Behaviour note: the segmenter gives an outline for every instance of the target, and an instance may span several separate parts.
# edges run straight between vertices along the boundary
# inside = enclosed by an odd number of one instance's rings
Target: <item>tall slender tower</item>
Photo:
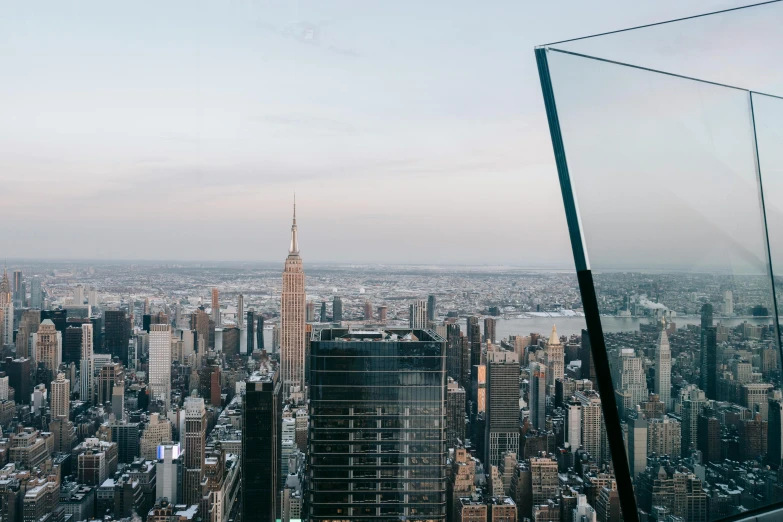
[[[201,482],[203,478],[203,469],[207,424],[205,407],[203,398],[192,396],[185,399],[185,431],[184,435],[185,447],[185,455],[183,484],[184,500],[187,505],[199,505],[201,498]]]
[[[298,387],[300,392],[304,392],[305,338],[305,310],[306,306],[305,277],[299,252],[295,207],[294,201],[293,221],[291,229],[291,238],[289,251],[284,268],[281,302],[281,361],[282,393],[284,400],[291,397],[292,387]]]
[[[211,295],[211,303],[212,319],[217,327],[221,325],[221,316],[219,302],[219,293],[217,288],[213,288]]]
[[[556,325],[553,325],[552,332],[547,343],[544,354],[544,361],[548,368],[547,377],[547,385],[554,385],[556,380],[564,378],[564,348],[559,339],[556,329]]]
[[[169,324],[154,324],[150,325],[149,338],[149,386],[151,390],[151,398],[163,400],[167,410],[170,404],[171,384],[171,366],[172,362],[171,351],[171,332]]]
[[[244,326],[244,298],[243,294],[239,294],[238,298],[237,315],[237,325],[241,330]]]
[[[660,400],[664,405],[667,412],[670,408],[671,388],[671,352],[668,337],[666,333],[665,322],[662,320],[661,332],[656,347],[656,365],[654,385],[654,393],[658,394]]]
[[[93,400],[94,368],[94,363],[93,326],[91,323],[81,324],[82,335],[80,371],[80,396],[81,400],[89,402]]]
[[[10,346],[13,341],[13,327],[14,309],[12,291],[8,278],[7,269],[4,268],[2,281],[0,281],[0,311],[2,311],[2,319],[0,322],[0,343],[6,346]]]

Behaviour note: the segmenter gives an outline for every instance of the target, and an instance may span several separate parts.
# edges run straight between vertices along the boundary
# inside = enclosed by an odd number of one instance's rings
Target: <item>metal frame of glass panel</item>
[[[746,14],[756,8],[772,9],[783,21],[783,5],[777,0],[738,8],[544,45],[535,49],[538,69],[581,295],[591,345],[611,456],[625,522],[639,521],[634,485],[624,444],[621,416],[615,388],[594,275],[588,254],[590,234],[585,232],[595,220],[580,210],[579,197],[586,194],[575,189],[574,176],[581,176],[579,161],[570,164],[568,152],[581,137],[576,133],[568,134],[563,127],[562,116],[572,116],[558,107],[558,83],[553,79],[550,58],[567,56],[579,60],[630,70],[649,75],[651,80],[666,77],[689,83],[686,88],[707,89],[716,88],[718,93],[747,104],[747,123],[718,117],[712,127],[719,130],[722,125],[745,127],[731,130],[748,131],[745,142],[751,144],[752,156],[743,158],[746,183],[750,172],[754,180],[757,199],[758,222],[750,215],[753,230],[762,240],[756,244],[756,261],[763,260],[763,275],[769,283],[761,282],[761,293],[769,291],[772,334],[770,349],[777,348],[777,364],[782,363],[780,317],[782,296],[775,295],[783,290],[783,281],[776,280],[774,273],[783,274],[783,235],[776,265],[777,240],[770,242],[770,228],[774,238],[778,238],[778,227],[783,225],[783,206],[779,215],[770,215],[770,201],[783,201],[783,147],[775,147],[783,142],[783,123],[778,136],[774,121],[783,121],[783,98],[706,79],[701,79],[678,72],[667,71],[576,51],[570,43],[648,28],[693,21],[719,15],[721,24],[736,13]],[[766,513],[783,506],[783,501],[774,498],[770,504],[719,520],[740,520],[758,513]],[[766,111],[758,109],[761,104],[780,109],[780,118],[774,118]],[[623,145],[615,143],[600,143],[608,152]],[[620,87],[608,78],[607,85],[619,91]],[[745,197],[751,193],[751,187],[745,183]],[[777,388],[780,389],[780,374],[777,374]],[[778,149],[782,150],[780,159],[775,156]],[[765,175],[771,179],[762,185]],[[746,210],[754,210],[749,202]],[[595,190],[602,190],[599,182]],[[584,98],[589,101],[590,92]]]

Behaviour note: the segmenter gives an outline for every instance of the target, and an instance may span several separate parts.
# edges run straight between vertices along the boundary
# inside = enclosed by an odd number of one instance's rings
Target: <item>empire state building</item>
[[[305,312],[306,306],[305,279],[298,244],[295,206],[294,202],[293,223],[291,229],[291,238],[289,250],[284,269],[281,302],[281,377],[283,384],[283,398],[288,399],[294,397],[303,397],[305,381],[304,377],[305,359]]]

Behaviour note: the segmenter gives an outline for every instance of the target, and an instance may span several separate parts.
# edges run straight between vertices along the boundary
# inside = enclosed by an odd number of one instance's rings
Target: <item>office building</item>
[[[256,341],[256,350],[265,350],[264,335],[264,317],[262,313],[257,316]],[[277,345],[273,341],[273,347],[271,348],[279,347],[279,336]],[[277,325],[275,327],[279,333]]]
[[[131,330],[130,325],[130,320],[125,311],[121,310],[108,310],[104,312],[104,327],[105,331],[104,340],[104,351],[108,353],[113,357],[118,357],[124,366],[128,366],[128,350]]]
[[[638,357],[632,348],[622,348],[619,354],[619,358],[614,360],[612,365],[614,385],[616,389],[615,393],[618,399],[618,407],[622,418],[635,410],[636,406],[645,401],[649,395],[642,359]]]
[[[53,419],[60,417],[65,419],[69,419],[70,407],[70,382],[63,373],[58,373],[56,379],[50,383],[50,412]]]
[[[466,427],[465,419],[466,397],[465,391],[453,378],[448,377],[446,404],[446,439],[448,448],[455,448],[460,442],[464,444],[466,433],[465,434]]]
[[[530,416],[530,422],[536,429],[545,429],[546,425],[546,395],[547,367],[541,363],[534,362],[530,364],[529,406]]]
[[[14,270],[13,274],[12,297],[15,307],[19,308],[23,306],[22,301],[23,297],[22,292],[23,283],[21,270]]]
[[[30,357],[30,352],[31,334],[37,333],[39,327],[41,322],[41,310],[26,310],[23,313],[19,323],[16,341],[16,353],[17,357]]]
[[[779,393],[772,395],[769,400],[768,411],[768,438],[767,463],[775,468],[780,467],[783,462],[783,401]]]
[[[435,295],[429,295],[427,301],[427,317],[428,321],[434,322],[437,317],[437,310],[436,312],[437,302]]]
[[[378,322],[383,323],[387,322],[387,313],[388,309],[387,306],[383,305],[377,307],[377,318]]]
[[[529,458],[529,466],[531,474],[531,504],[535,506],[547,504],[547,500],[557,498],[558,492],[558,466],[557,462],[553,457],[541,457]]]
[[[413,301],[415,302],[409,306],[409,327],[412,329],[423,329],[427,327],[427,301],[420,299]]]
[[[474,316],[472,316],[467,318],[467,331],[466,335],[470,345],[470,369],[481,364],[481,340],[479,318]]]
[[[656,344],[655,353],[656,360],[654,386],[654,392],[658,397],[664,408],[664,412],[669,410],[671,406],[671,372],[672,366],[670,345],[664,322],[661,323],[661,330]]]
[[[72,289],[72,297],[74,305],[80,305],[84,304],[85,296],[84,289],[83,285],[79,284]]]
[[[244,328],[244,296],[240,293],[238,296],[238,300],[236,317],[237,321],[237,326],[240,330]]]
[[[219,302],[219,292],[217,288],[212,288],[211,295],[211,318],[215,325],[215,327],[221,326],[221,312]]]
[[[81,342],[80,373],[80,398],[88,402],[93,400],[94,374],[93,357],[94,353],[93,346],[93,324],[81,324],[81,330],[82,338]]]
[[[2,281],[0,281],[0,311],[2,314],[0,317],[0,340],[3,346],[11,346],[13,342],[14,316],[14,306],[12,289],[8,279],[7,270],[4,269]]]
[[[719,463],[723,460],[721,453],[721,423],[712,410],[708,408],[704,408],[703,412],[699,416],[697,422],[697,448],[701,453],[702,463],[706,465],[711,462]]]
[[[306,304],[305,313],[305,321],[309,323],[310,322],[314,322],[315,320],[315,309],[314,302],[309,300]]]
[[[172,504],[176,504],[182,501],[183,497],[182,493],[183,473],[182,453],[180,443],[166,442],[157,447],[155,460],[157,460],[156,467],[156,498],[167,498]]]
[[[724,316],[732,316],[734,313],[734,306],[733,293],[731,290],[727,290],[724,294],[723,311]]]
[[[678,420],[668,417],[653,419],[648,419],[648,455],[670,456],[678,459],[682,453],[681,447],[682,441],[682,429],[681,424]]]
[[[496,340],[496,318],[489,317],[484,319],[484,342],[495,344]]]
[[[77,363],[81,360],[82,344],[82,333],[81,324],[69,324],[62,335],[62,362],[69,365],[72,362]],[[17,337],[17,345],[21,340]]]
[[[580,448],[581,444],[582,418],[582,412],[581,403],[574,399],[570,399],[566,406],[566,425],[565,442],[569,443],[571,451],[575,452]]]
[[[645,419],[638,417],[630,417],[627,421],[628,426],[627,443],[629,464],[631,475],[634,479],[645,470],[647,464],[648,446],[648,425]]]
[[[328,321],[327,312],[327,307],[326,302],[325,300],[321,302],[320,313],[320,322],[326,322]]]
[[[43,365],[54,376],[61,362],[61,352],[62,340],[60,332],[57,331],[53,322],[48,319],[44,319],[35,335],[35,358],[36,362]]]
[[[682,402],[682,449],[684,456],[689,456],[691,451],[696,448],[697,442],[698,419],[707,403],[707,398],[703,390],[696,388],[688,391],[686,396]]]
[[[171,422],[164,418],[161,418],[159,413],[151,413],[149,420],[145,426],[140,441],[140,455],[143,460],[154,460],[158,458],[158,447],[172,439],[172,429]]]
[[[282,385],[278,371],[267,368],[260,372],[256,372],[247,380],[242,412],[243,417],[242,442],[242,519],[266,522],[275,522],[279,503],[278,491],[280,472],[280,446],[282,426]]]
[[[713,308],[711,304],[707,303],[702,306],[701,313],[701,334],[700,388],[704,391],[707,399],[718,400],[717,389],[717,330],[713,325]]]
[[[255,348],[255,331],[256,325],[255,312],[252,308],[247,313],[246,338],[246,350],[248,355],[252,354],[252,353]]]
[[[121,419],[117,419],[110,423],[111,441],[117,444],[118,462],[128,464],[132,463],[139,455],[140,447],[140,427],[138,422],[129,422]]]
[[[171,353],[171,331],[169,325],[160,324],[150,325],[149,340],[149,377],[150,397],[162,401],[168,407],[170,399],[171,389],[171,366],[172,362]]]
[[[459,323],[449,323],[446,328],[446,358],[447,376],[451,377],[460,384],[461,374],[461,344],[460,340],[461,334]]]
[[[207,426],[206,411],[203,398],[191,396],[186,398],[184,407],[185,411],[185,428],[183,436],[184,442],[184,478],[183,483],[184,503],[188,505],[199,504],[201,496],[200,486],[203,478],[203,466]]]
[[[35,276],[31,279],[30,288],[30,308],[37,309],[41,310],[43,303],[43,295],[41,283],[41,280],[39,276]]]
[[[374,516],[380,512],[388,518],[425,518],[429,520],[445,520],[445,405],[445,341],[431,330],[387,329],[371,331],[350,331],[346,329],[329,329],[314,333],[311,343],[311,384],[309,453],[312,462],[308,469],[310,486],[309,521],[334,520],[337,508],[357,516]],[[407,477],[407,488],[384,491],[393,477]]]
[[[8,357],[5,362],[4,369],[9,379],[9,386],[15,390],[15,402],[22,404],[29,404],[32,391],[32,385],[30,377],[31,365],[31,360],[27,358],[21,358],[13,359]]]
[[[363,307],[363,318],[365,321],[369,321],[373,320],[373,307],[372,303],[368,300],[365,300]]]
[[[341,298],[338,296],[334,296],[333,301],[333,315],[332,320],[336,323],[340,323],[343,319],[343,306]]]
[[[606,440],[601,403],[599,394],[593,390],[577,391],[575,395],[576,400],[581,404],[582,412],[582,445],[594,462],[600,466],[604,462],[608,461],[608,444]]]
[[[104,404],[111,401],[114,388],[117,384],[124,383],[124,370],[121,364],[112,362],[107,362],[99,366],[98,358],[94,356],[94,366],[96,370],[97,376],[95,388],[97,404]]]
[[[283,399],[288,399],[295,395],[301,396],[304,392],[305,380],[305,304],[306,300],[305,287],[305,276],[299,251],[295,208],[294,204],[294,210],[289,251],[284,268],[281,301],[281,321],[280,358]]]
[[[560,341],[555,325],[553,325],[552,331],[544,350],[544,363],[547,368],[547,386],[553,386],[558,379],[562,380],[564,376],[564,348]]]
[[[87,302],[89,306],[94,307],[98,306],[99,302],[98,297],[98,293],[96,289],[94,288],[90,288],[87,292]]]
[[[509,451],[519,454],[519,401],[520,397],[519,388],[519,359],[517,353],[506,351],[496,351],[487,353],[487,384],[485,449],[487,450],[485,465],[490,466],[499,466],[502,454]]]

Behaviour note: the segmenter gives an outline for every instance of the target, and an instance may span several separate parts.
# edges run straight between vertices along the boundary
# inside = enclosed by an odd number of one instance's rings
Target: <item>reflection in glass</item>
[[[754,94],[749,91],[564,52],[556,45],[548,50],[542,80],[551,79],[551,96],[547,102],[575,256],[592,279],[581,279],[587,317],[603,324],[603,336],[590,338],[594,349],[607,350],[609,372],[596,378],[611,380],[621,426],[607,425],[608,430],[621,429],[639,518],[681,517],[685,521],[716,520],[779,501],[783,427],[780,387],[780,345],[777,333],[781,280],[770,273],[783,274],[783,246],[779,205],[783,198],[783,100]],[[581,441],[594,465],[610,472],[611,456],[601,441],[588,441],[583,428]],[[643,319],[637,330],[622,331],[605,325],[620,316]],[[587,405],[585,393],[575,393],[570,403],[582,406],[582,424]],[[607,43],[577,42],[562,48],[599,46]],[[645,34],[613,37],[644,38]],[[619,481],[626,471],[615,469]],[[596,308],[589,303],[594,291]]]

